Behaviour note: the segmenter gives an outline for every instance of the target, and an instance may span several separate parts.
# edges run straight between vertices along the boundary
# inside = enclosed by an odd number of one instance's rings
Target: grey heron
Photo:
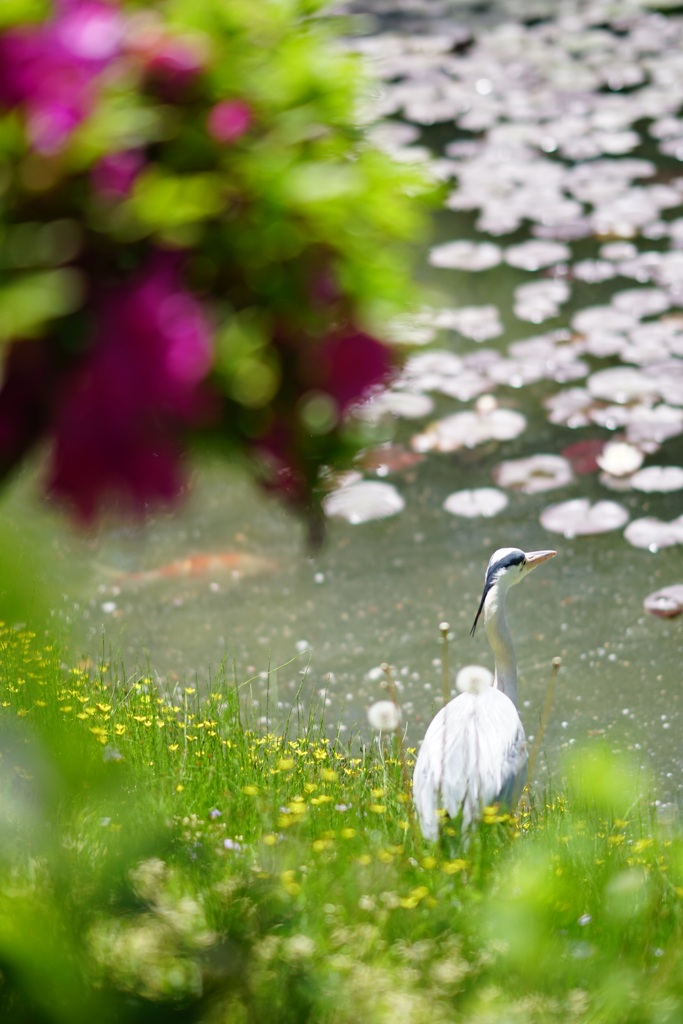
[[[480,816],[482,808],[499,801],[507,805],[523,780],[528,756],[524,730],[517,709],[517,671],[514,648],[505,617],[505,598],[510,587],[520,582],[535,568],[556,555],[553,549],[525,553],[519,548],[502,548],[493,553],[487,567],[483,592],[471,632],[473,636],[482,611],[488,640],[494,655],[495,675],[458,685],[464,690],[441,709],[430,723],[419,751],[413,777],[413,798],[423,836],[434,841],[438,838],[441,815],[444,811],[451,819],[462,815],[463,831]]]

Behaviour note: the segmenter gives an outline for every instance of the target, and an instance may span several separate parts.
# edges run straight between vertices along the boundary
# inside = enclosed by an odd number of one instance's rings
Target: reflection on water
[[[561,94],[581,93],[585,118],[598,91],[620,126],[591,127],[591,146],[637,146],[639,159],[656,159],[647,186],[630,193],[634,167],[620,177],[612,162],[591,163],[579,144],[589,136],[552,111],[559,156],[533,139],[540,117],[538,77],[519,70],[517,98],[507,96],[505,145],[514,149],[515,224],[499,227],[506,208],[484,191],[477,210],[453,199],[437,220],[431,266],[425,252],[421,270],[435,307],[411,323],[411,340],[447,351],[448,357],[425,359],[373,409],[379,435],[393,443],[389,452],[369,455],[358,469],[364,480],[392,483],[398,496],[389,518],[330,519],[327,545],[313,557],[305,554],[301,526],[234,472],[206,465],[178,516],[157,518],[147,530],[106,530],[95,540],[76,539],[64,525],[29,505],[30,481],[21,482],[6,504],[14,518],[44,524],[62,561],[60,576],[75,649],[94,660],[111,650],[130,669],[146,660],[164,682],[207,682],[224,660],[238,681],[251,677],[254,699],[265,698],[285,716],[294,702],[323,701],[331,729],[368,734],[365,709],[382,695],[382,662],[393,665],[411,742],[418,742],[441,697],[440,621],[452,624],[451,666],[492,661],[483,632],[469,637],[489,556],[496,547],[558,548],[558,557],[510,594],[508,613],[520,665],[520,710],[528,736],[534,736],[554,655],[564,659],[540,771],[554,773],[562,748],[604,736],[612,749],[630,749],[658,775],[662,799],[683,796],[683,757],[680,746],[683,619],[661,619],[644,612],[643,601],[653,590],[683,581],[679,545],[654,552],[629,542],[622,523],[650,518],[669,524],[681,514],[681,490],[647,490],[654,479],[672,481],[672,474],[650,474],[648,486],[637,490],[634,471],[681,462],[682,333],[679,308],[683,282],[680,252],[681,194],[671,149],[657,149],[655,132],[633,143],[621,100],[647,90],[651,122],[672,91],[651,84],[662,65],[653,60],[660,40],[669,76],[681,76],[670,42],[683,36],[680,20],[633,14],[612,36],[632,46],[606,83],[590,39],[612,46],[605,24],[577,23],[583,5],[574,5],[573,52]],[[468,125],[424,127],[435,72],[424,52],[401,68],[398,46],[394,82],[405,86],[416,73],[425,81],[410,103],[422,128],[402,136],[402,143],[450,153],[440,171],[473,191],[477,159],[489,175],[489,190],[501,181],[498,167],[482,155],[501,111],[495,105],[499,66],[489,60]],[[574,499],[587,499],[586,515],[608,500],[621,508],[608,532],[568,539],[541,526],[541,512]],[[561,243],[528,246],[531,194],[521,172],[541,165],[550,176],[554,212],[544,234],[562,234]],[[525,29],[519,26],[483,50],[510,73],[512,41],[518,59]],[[435,48],[439,88],[462,77],[457,55]],[[559,36],[551,24],[529,36],[552,79],[549,41]],[[641,455],[626,472],[604,443],[622,437]],[[525,428],[500,435],[489,428],[497,412]],[[658,127],[671,140],[683,122]],[[606,207],[611,216],[609,240],[602,236]],[[485,245],[450,247],[454,241],[468,238]],[[628,376],[604,377],[605,370],[628,368]],[[567,522],[567,508],[543,522]],[[468,74],[475,74],[476,49],[468,54]],[[652,200],[652,219],[642,222],[642,210]],[[521,114],[514,133],[512,98]],[[551,460],[516,463],[542,454]],[[642,61],[642,79],[630,67]],[[621,205],[609,202],[620,189]]]

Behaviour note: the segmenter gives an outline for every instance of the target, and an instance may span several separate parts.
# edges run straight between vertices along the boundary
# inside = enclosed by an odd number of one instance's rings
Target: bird
[[[482,613],[486,634],[494,655],[495,673],[470,666],[458,673],[456,685],[462,691],[438,712],[428,727],[417,757],[413,777],[413,801],[422,833],[426,839],[437,840],[444,811],[451,820],[461,816],[463,833],[480,817],[483,808],[495,803],[509,805],[524,783],[528,755],[524,729],[517,710],[517,672],[514,647],[505,616],[505,598],[510,587],[520,582],[533,570],[556,555],[554,550],[524,551],[518,548],[502,548],[494,551],[487,566],[482,597],[470,632],[473,636]]]

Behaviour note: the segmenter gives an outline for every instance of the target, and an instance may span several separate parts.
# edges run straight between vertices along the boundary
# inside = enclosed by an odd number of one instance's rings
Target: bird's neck
[[[495,667],[495,678],[494,685],[509,697],[517,707],[517,669],[514,648],[505,617],[505,592],[500,590],[498,586],[494,586],[487,596],[484,607],[484,619],[487,636],[494,655]]]

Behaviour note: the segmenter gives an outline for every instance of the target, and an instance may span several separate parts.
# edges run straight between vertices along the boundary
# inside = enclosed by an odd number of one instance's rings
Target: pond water
[[[539,769],[542,778],[556,772],[562,749],[605,737],[610,749],[632,750],[646,772],[655,773],[660,800],[683,802],[683,619],[647,614],[642,604],[651,591],[683,581],[680,479],[670,473],[637,479],[635,468],[683,466],[683,173],[683,126],[674,97],[683,95],[683,19],[596,3],[530,25],[508,22],[504,7],[461,21],[475,36],[445,37],[443,21],[421,20],[422,38],[392,23],[389,31],[355,40],[383,80],[374,101],[402,127],[382,138],[403,159],[433,158],[444,185],[444,207],[419,266],[430,306],[395,327],[399,339],[414,342],[409,370],[390,395],[368,410],[379,440],[392,444],[359,467],[360,478],[390,485],[403,510],[360,523],[330,516],[326,545],[313,556],[306,552],[302,526],[232,469],[200,466],[186,502],[174,517],[156,517],[145,530],[118,527],[84,539],[32,503],[33,479],[21,479],[5,501],[11,516],[48,531],[59,561],[64,613],[76,652],[95,661],[113,656],[129,670],[149,662],[153,675],[175,686],[207,685],[224,661],[265,713],[282,720],[293,706],[323,705],[332,732],[369,734],[365,709],[384,696],[382,662],[393,666],[410,742],[417,743],[442,697],[440,621],[451,623],[450,666],[492,662],[483,630],[469,637],[489,556],[497,547],[556,548],[559,555],[508,595],[508,615],[518,654],[520,710],[528,735],[536,730],[554,655],[563,663]],[[540,523],[547,507],[577,499],[601,503],[587,527],[576,504],[560,511],[562,533]],[[505,508],[469,518],[447,511],[443,503],[456,492],[476,490],[454,504],[494,511],[488,488]],[[556,458],[530,467],[504,464],[541,454]],[[356,520],[368,512],[351,493],[343,496]],[[474,414],[467,421],[442,421],[464,411]],[[598,375],[618,367],[626,376]],[[444,248],[465,239],[476,245]]]

